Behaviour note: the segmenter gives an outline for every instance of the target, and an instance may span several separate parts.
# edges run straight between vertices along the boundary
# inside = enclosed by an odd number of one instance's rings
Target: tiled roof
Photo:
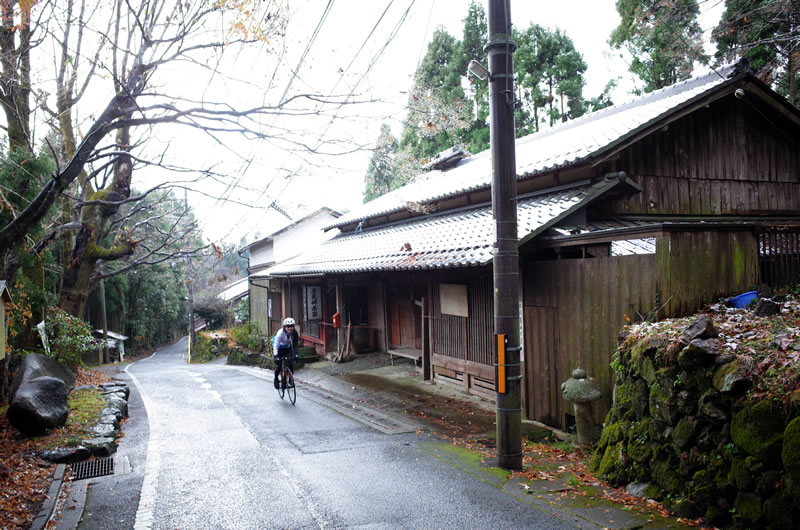
[[[550,129],[521,138],[516,141],[517,176],[522,177],[572,165],[597,156],[650,125],[676,111],[697,98],[703,97],[727,82],[726,78],[733,72],[735,66],[728,66],[645,95],[631,101],[594,112],[577,119],[560,124]],[[340,218],[327,228],[339,227],[365,219],[405,209],[409,203],[423,204],[467,192],[489,187],[491,182],[491,152],[487,150],[462,160],[453,169],[423,173],[411,183],[365,204]]]
[[[218,298],[225,302],[229,302],[237,300],[248,294],[249,290],[249,283],[248,278],[244,278],[235,281],[227,286],[222,292],[217,295]]]
[[[420,217],[404,222],[361,231],[344,233],[295,258],[279,264],[265,272],[271,276],[302,275],[375,271],[429,269],[484,265],[492,261],[495,225],[490,204]],[[598,182],[541,194],[517,200],[518,235],[521,240],[532,237],[619,185],[631,185],[625,180],[605,179]]]

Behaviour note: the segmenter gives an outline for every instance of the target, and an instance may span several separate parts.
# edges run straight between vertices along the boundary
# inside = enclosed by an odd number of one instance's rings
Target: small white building
[[[124,341],[128,339],[128,337],[111,331],[107,331],[107,345],[110,350],[116,350],[119,355],[119,360],[123,362],[125,353],[124,346]],[[92,333],[102,341],[104,334],[102,329],[95,329]],[[98,342],[98,347],[102,350],[102,342]]]

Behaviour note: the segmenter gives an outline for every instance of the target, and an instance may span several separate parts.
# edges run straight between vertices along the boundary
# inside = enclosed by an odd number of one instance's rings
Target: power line
[[[298,77],[298,73],[302,66],[312,46],[316,40],[334,4],[335,0],[329,0],[307,44],[295,68],[290,68],[291,76],[278,102],[280,104],[289,92],[294,81]],[[263,136],[256,139],[256,145],[252,148],[251,153],[246,159],[237,176],[232,184],[222,195],[230,196],[236,188],[244,175],[249,169],[253,162],[260,144],[263,140]],[[256,200],[260,200],[266,193],[273,181],[271,178],[259,195]],[[228,237],[233,231],[245,219],[246,214],[240,218],[240,222],[233,226],[224,237]],[[276,113],[267,129],[272,128],[279,116]],[[277,197],[271,202],[270,207],[276,206]],[[219,198],[218,203],[226,200],[224,196]],[[275,72],[273,72],[273,77],[269,84],[271,85],[274,80],[274,76]],[[289,176],[290,179],[295,173]]]
[[[390,33],[386,41],[373,57],[364,72],[352,86],[344,101],[348,101],[353,95],[357,87],[366,76],[373,68],[390,44],[396,37],[406,20],[411,9],[417,0],[412,0],[408,7],[401,16]],[[339,112],[344,106],[343,102],[337,109],[322,132],[318,136],[318,146],[322,144],[324,136],[330,128],[333,123],[338,117]]]

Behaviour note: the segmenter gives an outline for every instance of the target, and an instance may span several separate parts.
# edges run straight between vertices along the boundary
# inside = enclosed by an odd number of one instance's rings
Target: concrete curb
[[[53,515],[58,500],[66,469],[66,464],[57,464],[50,487],[48,491],[41,510],[33,521],[30,528],[32,530],[42,530]]]

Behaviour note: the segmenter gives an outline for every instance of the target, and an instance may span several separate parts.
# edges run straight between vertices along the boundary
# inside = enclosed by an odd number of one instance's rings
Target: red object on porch
[[[332,324],[334,328],[338,328],[340,325],[340,317],[338,312],[337,312],[332,315]]]

